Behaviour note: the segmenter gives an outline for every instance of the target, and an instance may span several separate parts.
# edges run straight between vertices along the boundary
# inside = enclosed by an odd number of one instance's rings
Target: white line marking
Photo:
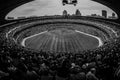
[[[45,32],[41,32],[37,34],[27,37],[22,40],[21,45],[25,47],[25,41],[30,38],[37,36],[44,33],[49,32],[47,31],[43,31]]]
[[[75,30],[76,32],[81,33],[85,35],[86,35],[96,38],[99,42],[98,48],[99,47],[103,45],[103,44],[102,40],[100,38],[93,35],[88,34],[77,30]]]

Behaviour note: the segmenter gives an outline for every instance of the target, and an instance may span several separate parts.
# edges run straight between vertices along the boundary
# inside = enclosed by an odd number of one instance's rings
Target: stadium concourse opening
[[[62,15],[62,13],[65,9],[67,11],[67,15],[76,15],[75,11],[76,12],[77,10],[77,15],[82,16],[96,17],[99,18],[112,19],[116,19],[118,18],[117,14],[113,10],[106,6],[91,0],[33,0],[35,1],[32,1],[28,3],[22,5],[14,9],[7,14],[5,18],[7,20],[22,19],[30,17],[45,16],[49,16],[53,15],[55,16]],[[75,4],[77,6],[74,6],[74,2]],[[62,1],[63,1],[63,3],[62,5]],[[75,2],[77,1],[77,3]],[[65,4],[64,2],[65,1]],[[64,4],[64,7],[63,5]]]

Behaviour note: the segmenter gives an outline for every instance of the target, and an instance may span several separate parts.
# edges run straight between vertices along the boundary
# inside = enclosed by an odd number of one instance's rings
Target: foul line
[[[45,32],[41,32],[37,34],[27,37],[22,40],[21,45],[25,47],[25,41],[30,38],[37,36],[44,33],[49,32],[47,31],[43,31]]]
[[[99,47],[103,45],[103,44],[102,40],[100,38],[93,35],[88,34],[77,30],[75,30],[76,32],[81,33],[85,35],[86,35],[96,38],[99,42],[98,48]]]

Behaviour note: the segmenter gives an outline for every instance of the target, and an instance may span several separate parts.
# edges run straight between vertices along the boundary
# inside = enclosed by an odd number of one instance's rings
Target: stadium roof
[[[28,2],[30,2],[30,1],[34,1],[34,0],[0,0],[0,24],[2,24],[5,23],[6,21],[4,20],[6,15],[12,10],[17,7]],[[117,13],[118,17],[120,17],[120,5],[119,5],[119,0],[92,0],[98,2],[106,6],[111,8],[112,9]],[[117,22],[120,23],[120,19],[119,18],[117,20],[115,20],[115,22]],[[114,20],[113,21],[114,21]]]

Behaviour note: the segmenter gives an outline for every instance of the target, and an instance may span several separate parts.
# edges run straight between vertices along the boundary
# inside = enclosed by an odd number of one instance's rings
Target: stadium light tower
[[[75,6],[76,6],[76,5],[78,1],[76,0],[62,0],[62,2],[63,6],[67,4],[71,4]]]

